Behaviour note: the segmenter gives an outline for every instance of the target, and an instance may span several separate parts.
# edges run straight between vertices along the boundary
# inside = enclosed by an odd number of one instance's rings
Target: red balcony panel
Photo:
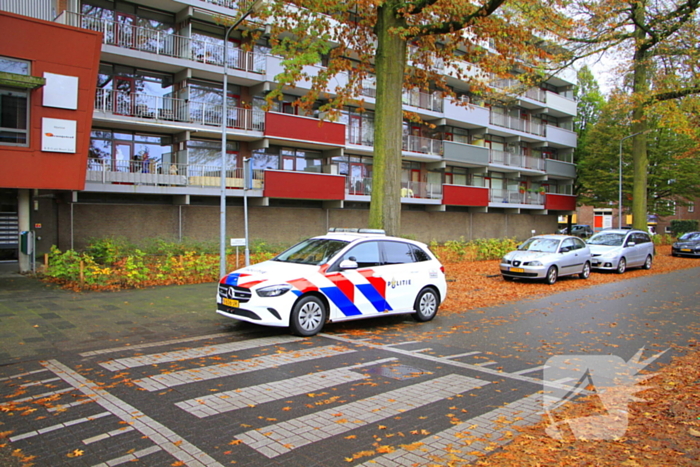
[[[318,119],[287,114],[271,112],[267,112],[265,119],[265,136],[272,138],[280,138],[301,141],[310,141],[322,144],[337,146],[345,146],[345,125],[343,124],[325,121],[322,122]]]
[[[570,195],[552,194],[548,193],[546,196],[545,205],[545,209],[549,210],[558,211],[574,211],[576,208],[576,196]]]
[[[443,185],[443,205],[466,206],[488,206],[489,202],[489,188],[467,186],[451,185]]]
[[[303,172],[281,171],[267,170],[264,174],[264,187],[263,196],[273,198],[302,199],[325,200],[343,200],[345,195],[345,176]]]

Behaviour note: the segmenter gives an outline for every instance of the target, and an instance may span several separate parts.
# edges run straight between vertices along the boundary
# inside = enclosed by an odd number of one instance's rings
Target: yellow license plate
[[[681,251],[686,252],[691,252],[691,249],[687,249],[683,248],[685,249],[681,249]]]
[[[524,269],[522,268],[515,268],[511,267],[509,270],[510,272],[523,273],[524,271]]]
[[[232,307],[236,308],[239,307],[239,301],[237,300],[225,298],[223,298],[223,303],[225,306]]]

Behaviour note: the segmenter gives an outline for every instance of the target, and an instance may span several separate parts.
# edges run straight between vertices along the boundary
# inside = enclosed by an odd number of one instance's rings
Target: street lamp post
[[[227,160],[227,91],[228,79],[227,75],[228,71],[228,42],[230,34],[235,29],[251,14],[260,9],[265,0],[256,0],[232,25],[227,27],[225,32],[223,46],[223,68],[222,117],[221,130],[222,134],[221,141],[221,163],[220,188],[220,278],[224,276],[227,272],[226,259],[226,182]],[[246,246],[247,244],[247,231],[246,233]]]
[[[619,182],[618,193],[618,228],[621,229],[622,227],[622,217],[623,213],[622,204],[622,150],[622,144],[624,140],[631,138],[645,132],[638,132],[631,135],[621,138],[619,142],[619,177],[618,184]]]

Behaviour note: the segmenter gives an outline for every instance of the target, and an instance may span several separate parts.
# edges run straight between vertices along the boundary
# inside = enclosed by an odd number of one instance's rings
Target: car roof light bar
[[[351,228],[333,227],[328,229],[328,232],[333,233],[356,233],[367,234],[386,235],[386,232],[382,229],[357,228]]]

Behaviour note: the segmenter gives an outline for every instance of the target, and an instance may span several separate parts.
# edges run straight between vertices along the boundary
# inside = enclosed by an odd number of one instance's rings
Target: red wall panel
[[[550,210],[572,211],[576,210],[576,196],[570,195],[551,194],[547,193],[546,196],[545,205],[545,209]]]
[[[281,138],[302,141],[310,141],[337,146],[345,146],[345,125],[332,122],[318,120],[318,119],[287,114],[271,112],[267,112],[265,122],[265,136]]]
[[[345,176],[302,172],[280,171],[271,171],[269,170],[264,172],[264,189],[263,196],[273,198],[307,199],[322,200],[343,200],[345,192]]]
[[[488,206],[489,200],[489,192],[488,188],[466,186],[450,185],[443,185],[443,205],[464,206]]]
[[[29,147],[0,146],[0,187],[80,190],[84,189],[97,75],[101,48],[102,37],[99,33],[0,11],[0,30],[5,38],[11,36],[12,40],[0,40],[0,55],[30,61],[32,76],[43,77],[45,72],[79,77],[78,110],[43,107],[43,87],[30,91]],[[43,117],[71,120],[77,121],[76,154],[41,152],[41,133]]]

